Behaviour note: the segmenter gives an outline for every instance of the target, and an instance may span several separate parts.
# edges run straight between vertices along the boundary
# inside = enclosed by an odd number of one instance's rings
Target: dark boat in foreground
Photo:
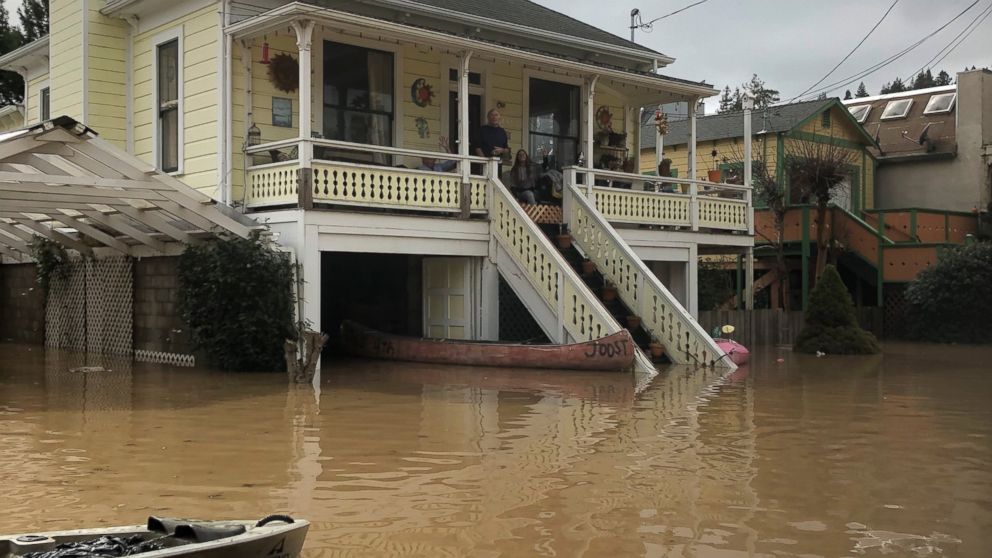
[[[146,525],[139,525],[0,536],[0,558],[57,558],[135,556],[143,558],[294,558],[300,555],[310,522],[281,515],[272,515],[257,521],[201,521],[150,517]]]
[[[342,325],[343,348],[352,355],[370,358],[428,363],[529,368],[545,368],[575,370],[621,371],[631,369],[636,355],[635,345],[628,331],[624,330],[595,340],[580,343],[561,345],[546,344],[542,345],[404,337],[376,331],[351,321],[345,321]]]

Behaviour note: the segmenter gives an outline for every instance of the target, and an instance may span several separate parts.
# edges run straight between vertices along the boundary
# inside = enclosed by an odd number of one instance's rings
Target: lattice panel
[[[67,274],[65,278],[53,277],[50,282],[46,306],[46,347],[70,349],[81,351],[86,350],[86,264],[80,259],[74,259],[67,265]]]
[[[131,355],[133,338],[133,278],[132,259],[124,257],[87,261],[87,308],[86,314],[87,350],[92,353],[122,355]]]
[[[506,281],[500,276],[499,283],[499,335],[501,340],[521,342],[526,341],[537,343],[545,343],[550,342],[540,327]]]
[[[67,279],[53,278],[46,306],[46,347],[86,351],[95,354],[131,355],[133,338],[133,284],[132,263],[130,259],[122,257],[94,261],[73,260],[69,265]]]
[[[886,284],[883,288],[884,305],[883,324],[883,332],[885,337],[899,337],[905,334],[905,327],[904,327],[906,316],[905,284]]]
[[[139,349],[135,351],[134,356],[135,360],[139,362],[166,364],[177,366],[191,367],[195,365],[195,356],[190,354],[162,352]]]

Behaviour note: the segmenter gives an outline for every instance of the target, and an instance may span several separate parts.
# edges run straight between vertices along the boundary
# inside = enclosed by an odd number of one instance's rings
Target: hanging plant
[[[281,53],[272,57],[268,69],[268,77],[271,83],[279,90],[288,93],[296,91],[299,86],[299,65],[297,60],[289,54]]]
[[[69,257],[63,246],[56,242],[40,236],[35,236],[31,243],[31,253],[37,264],[37,281],[47,295],[52,278],[64,279],[68,279],[69,269]]]

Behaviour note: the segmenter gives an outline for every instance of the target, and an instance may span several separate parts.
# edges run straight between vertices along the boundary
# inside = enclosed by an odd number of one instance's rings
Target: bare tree
[[[785,170],[791,185],[801,193],[803,198],[816,202],[817,244],[817,255],[815,271],[815,277],[819,278],[826,266],[829,244],[827,216],[828,205],[835,191],[849,178],[854,158],[854,152],[831,141],[815,141],[807,139],[792,139],[786,146]]]

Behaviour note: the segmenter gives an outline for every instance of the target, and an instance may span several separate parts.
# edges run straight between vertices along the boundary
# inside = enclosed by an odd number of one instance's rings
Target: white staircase
[[[568,343],[592,340],[620,331],[622,328],[538,227],[527,215],[500,181],[490,178],[490,259],[495,262],[500,273],[531,313],[553,343]],[[635,367],[637,372],[654,374],[656,370],[649,357],[638,348],[634,347],[637,352]]]
[[[666,348],[666,354],[675,364],[736,368],[699,324],[650,270],[578,188],[571,182],[564,188],[563,212],[574,242],[595,265],[605,279],[616,286],[620,298],[641,320],[641,324],[655,341],[662,343]]]

